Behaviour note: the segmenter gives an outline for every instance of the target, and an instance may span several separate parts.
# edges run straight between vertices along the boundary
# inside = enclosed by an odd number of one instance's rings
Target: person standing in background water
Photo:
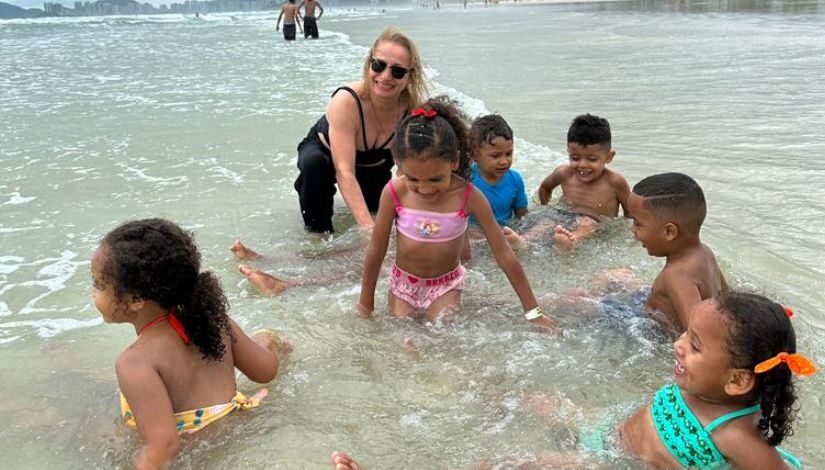
[[[282,5],[280,14],[276,24],[276,31],[279,30],[281,19],[286,15],[283,31],[284,39],[287,41],[295,40],[296,36],[296,23],[299,29],[300,27],[300,20],[298,10],[295,5],[295,0],[289,0]]]
[[[305,38],[313,37],[313,39],[317,39],[319,36],[317,25],[317,20],[319,20],[323,14],[324,10],[320,3],[316,0],[304,0],[298,7],[299,14],[302,7],[304,8],[303,21],[304,19],[304,34]],[[315,11],[316,7],[320,10],[319,14],[315,17]]]

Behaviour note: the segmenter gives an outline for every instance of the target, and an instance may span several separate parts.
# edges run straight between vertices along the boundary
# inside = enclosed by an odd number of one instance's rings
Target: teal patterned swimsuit
[[[655,428],[663,443],[682,466],[692,468],[712,468],[720,466],[726,466],[726,459],[719,451],[712,440],[711,433],[718,426],[733,419],[758,412],[760,408],[759,404],[719,416],[704,428],[692,411],[684,401],[678,388],[674,383],[663,386],[655,395],[651,407],[651,412]],[[785,460],[796,468],[802,468],[801,462],[789,452],[776,448]]]

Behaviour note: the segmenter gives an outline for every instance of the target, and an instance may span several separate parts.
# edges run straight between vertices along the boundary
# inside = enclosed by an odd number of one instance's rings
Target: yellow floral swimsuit
[[[238,391],[229,403],[216,405],[180,412],[174,414],[176,424],[176,428],[179,433],[191,433],[199,430],[211,423],[225,416],[235,409],[247,409],[256,407],[260,405],[261,401],[268,392],[265,388],[249,397]],[[119,393],[120,397],[121,414],[126,424],[131,427],[137,427],[137,422],[123,394]]]

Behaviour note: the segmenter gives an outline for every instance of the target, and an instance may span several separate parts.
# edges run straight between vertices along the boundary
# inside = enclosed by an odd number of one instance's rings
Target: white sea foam
[[[42,311],[49,311],[52,309],[42,309],[35,307],[36,303],[53,293],[64,289],[68,280],[76,274],[78,266],[87,266],[89,261],[73,261],[78,253],[68,250],[62,252],[58,258],[49,258],[38,260],[30,264],[32,266],[44,265],[37,273],[37,279],[25,281],[20,283],[3,285],[0,289],[0,296],[14,287],[28,287],[35,286],[45,288],[45,292],[29,300],[25,306],[20,310],[19,314],[27,314]]]
[[[0,274],[8,274],[13,272],[20,268],[21,263],[25,262],[24,258],[16,256],[0,256]]]
[[[150,176],[146,174],[147,170],[146,169],[130,167],[131,166],[124,166],[126,171],[138,177],[139,179],[152,184],[162,186],[177,186],[189,181],[188,176],[178,176],[162,177]]]
[[[100,325],[104,322],[101,317],[97,317],[86,320],[81,320],[70,318],[52,318],[37,320],[25,320],[0,323],[0,329],[7,328],[22,328],[27,327],[34,328],[38,336],[42,338],[50,338],[67,331],[82,328],[86,328]]]
[[[1,204],[0,203],[0,207],[8,205],[18,205],[27,203],[36,199],[36,196],[32,196],[28,197],[22,196],[20,192],[15,191],[15,192],[8,194],[2,195],[9,197],[9,200]]]

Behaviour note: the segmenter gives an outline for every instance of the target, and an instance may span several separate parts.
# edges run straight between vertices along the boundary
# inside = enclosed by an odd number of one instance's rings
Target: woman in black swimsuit
[[[309,231],[322,233],[332,232],[333,198],[336,192],[336,183],[357,224],[364,229],[365,234],[370,234],[374,222],[370,213],[377,210],[381,192],[390,179],[393,162],[390,147],[398,122],[414,108],[427,100],[427,89],[417,48],[413,42],[397,28],[391,27],[384,30],[374,42],[364,62],[362,80],[335,89],[324,114],[298,146],[298,166],[300,173],[294,185],[298,194],[305,226]],[[251,283],[267,294],[279,293],[299,282],[280,278],[241,263],[239,269]],[[239,259],[250,260],[262,256],[236,239],[230,249]]]
[[[427,91],[419,55],[415,44],[396,27],[386,29],[378,36],[364,62],[362,80],[338,88],[334,91],[325,113],[298,146],[298,166],[300,173],[295,184],[306,229],[313,232],[332,232],[333,197],[336,192],[336,183],[357,224],[368,231],[374,223],[370,213],[376,211],[382,189],[390,179],[393,162],[389,148],[397,123],[411,110],[426,99]]]

